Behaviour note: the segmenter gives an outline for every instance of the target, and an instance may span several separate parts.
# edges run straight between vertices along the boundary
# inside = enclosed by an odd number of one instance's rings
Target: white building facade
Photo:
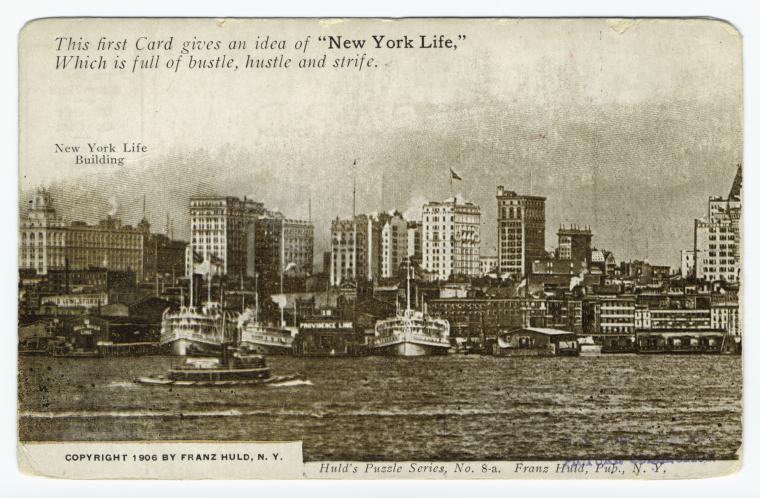
[[[433,202],[424,204],[422,214],[422,265],[424,270],[433,274],[438,280],[446,280],[452,275],[479,276],[481,272],[480,263],[480,228],[481,218],[479,206],[469,202],[460,201],[454,197],[443,202]]]
[[[408,244],[407,223],[399,213],[385,218],[381,233],[381,277],[386,278],[396,277],[402,261],[408,256]]]
[[[718,197],[710,197],[708,201],[708,214],[706,218],[694,220],[694,245],[693,252],[695,277],[709,281],[722,280],[729,282],[736,282],[740,281],[741,261],[741,212],[742,170],[739,166],[730,193],[726,198]]]
[[[189,272],[193,252],[200,260],[212,262],[218,267],[216,271],[222,274],[238,275],[247,273],[249,245],[249,228],[258,217],[265,214],[264,204],[245,198],[210,196],[198,196],[190,198],[190,242],[186,259],[187,271]]]
[[[43,189],[39,189],[30,202],[30,207],[25,218],[20,222],[19,247],[19,268],[24,269],[32,269],[41,275],[47,274],[49,269],[64,269],[66,262],[65,245],[66,239],[64,220],[56,215],[49,193]]]
[[[331,244],[330,285],[338,286],[345,282],[357,282],[361,280],[376,280],[380,274],[381,228],[379,221],[372,215],[358,215],[352,219],[336,219],[331,222]]]

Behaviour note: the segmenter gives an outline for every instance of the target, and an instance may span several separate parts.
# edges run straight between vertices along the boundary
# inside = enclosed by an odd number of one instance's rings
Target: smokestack
[[[118,201],[117,201],[115,196],[113,196],[109,198],[108,202],[111,208],[109,211],[108,216],[113,218],[116,214],[118,210],[119,206]]]

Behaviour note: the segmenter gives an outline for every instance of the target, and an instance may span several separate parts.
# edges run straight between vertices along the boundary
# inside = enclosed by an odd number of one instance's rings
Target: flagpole
[[[189,296],[189,307],[191,308],[193,307],[194,291],[193,286],[194,288],[194,265],[195,267],[194,251],[192,241],[192,234],[191,232],[190,251],[190,272],[189,279],[190,283]]]
[[[352,274],[354,283],[358,282],[357,281],[357,237],[356,214],[356,167],[357,161],[355,158],[353,165],[353,217],[352,221],[353,227],[353,249]]]
[[[258,324],[259,320],[259,308],[258,287],[258,273],[259,272],[255,271],[255,320]]]
[[[450,197],[454,197],[453,190],[453,180],[456,179],[461,181],[463,179],[450,167],[449,177],[450,185]],[[454,200],[455,204],[456,202],[456,198],[454,198]]]
[[[245,310],[245,294],[243,282],[243,272],[241,268],[240,275],[240,288],[242,299],[241,308],[241,312],[242,314]]]
[[[284,272],[284,259],[285,255],[284,242],[284,217],[281,220],[281,246],[280,277],[280,294],[284,296],[283,276]],[[284,327],[285,326],[284,317],[284,310],[285,302],[280,308],[281,320],[281,326]]]

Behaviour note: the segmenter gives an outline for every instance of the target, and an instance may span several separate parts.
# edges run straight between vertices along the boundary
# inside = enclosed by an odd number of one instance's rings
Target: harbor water
[[[279,441],[302,440],[305,460],[524,460],[616,458],[625,459],[736,459],[742,436],[742,360],[740,356],[654,356],[614,355],[573,358],[500,358],[472,355],[462,356],[407,358],[371,357],[347,358],[301,358],[278,356],[266,358],[275,375],[302,372],[306,380],[265,387],[193,388],[145,387],[132,382],[136,377],[162,371],[181,360],[172,357],[58,358],[44,356],[19,358],[19,436],[21,440],[265,440]]]

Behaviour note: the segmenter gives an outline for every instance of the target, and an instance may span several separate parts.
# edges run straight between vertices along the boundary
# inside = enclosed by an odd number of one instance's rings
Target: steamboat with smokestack
[[[406,307],[402,310],[398,304],[395,316],[384,320],[380,320],[376,323],[372,352],[378,354],[409,357],[447,354],[450,347],[450,326],[448,320],[428,316],[426,305],[422,303],[422,310],[417,310],[411,307],[411,285],[413,268],[411,262],[407,261],[407,274]]]
[[[174,355],[181,356],[218,356],[225,337],[232,337],[236,332],[239,313],[224,309],[223,303],[211,299],[211,278],[213,261],[206,260],[202,263],[207,266],[207,298],[205,302],[195,305],[195,277],[190,280],[190,301],[189,306],[182,305],[178,310],[166,309],[162,316],[160,342],[160,347]]]
[[[279,324],[266,323],[261,320],[259,310],[258,287],[258,277],[256,278],[255,307],[246,309],[239,317],[237,327],[240,334],[240,341],[242,345],[260,354],[277,355],[288,355],[293,354],[293,344],[299,330],[295,323],[291,327],[285,323],[284,312],[284,306],[280,306],[280,320]],[[298,312],[294,309],[293,317],[294,323]],[[281,275],[281,290],[282,288],[282,273]]]

